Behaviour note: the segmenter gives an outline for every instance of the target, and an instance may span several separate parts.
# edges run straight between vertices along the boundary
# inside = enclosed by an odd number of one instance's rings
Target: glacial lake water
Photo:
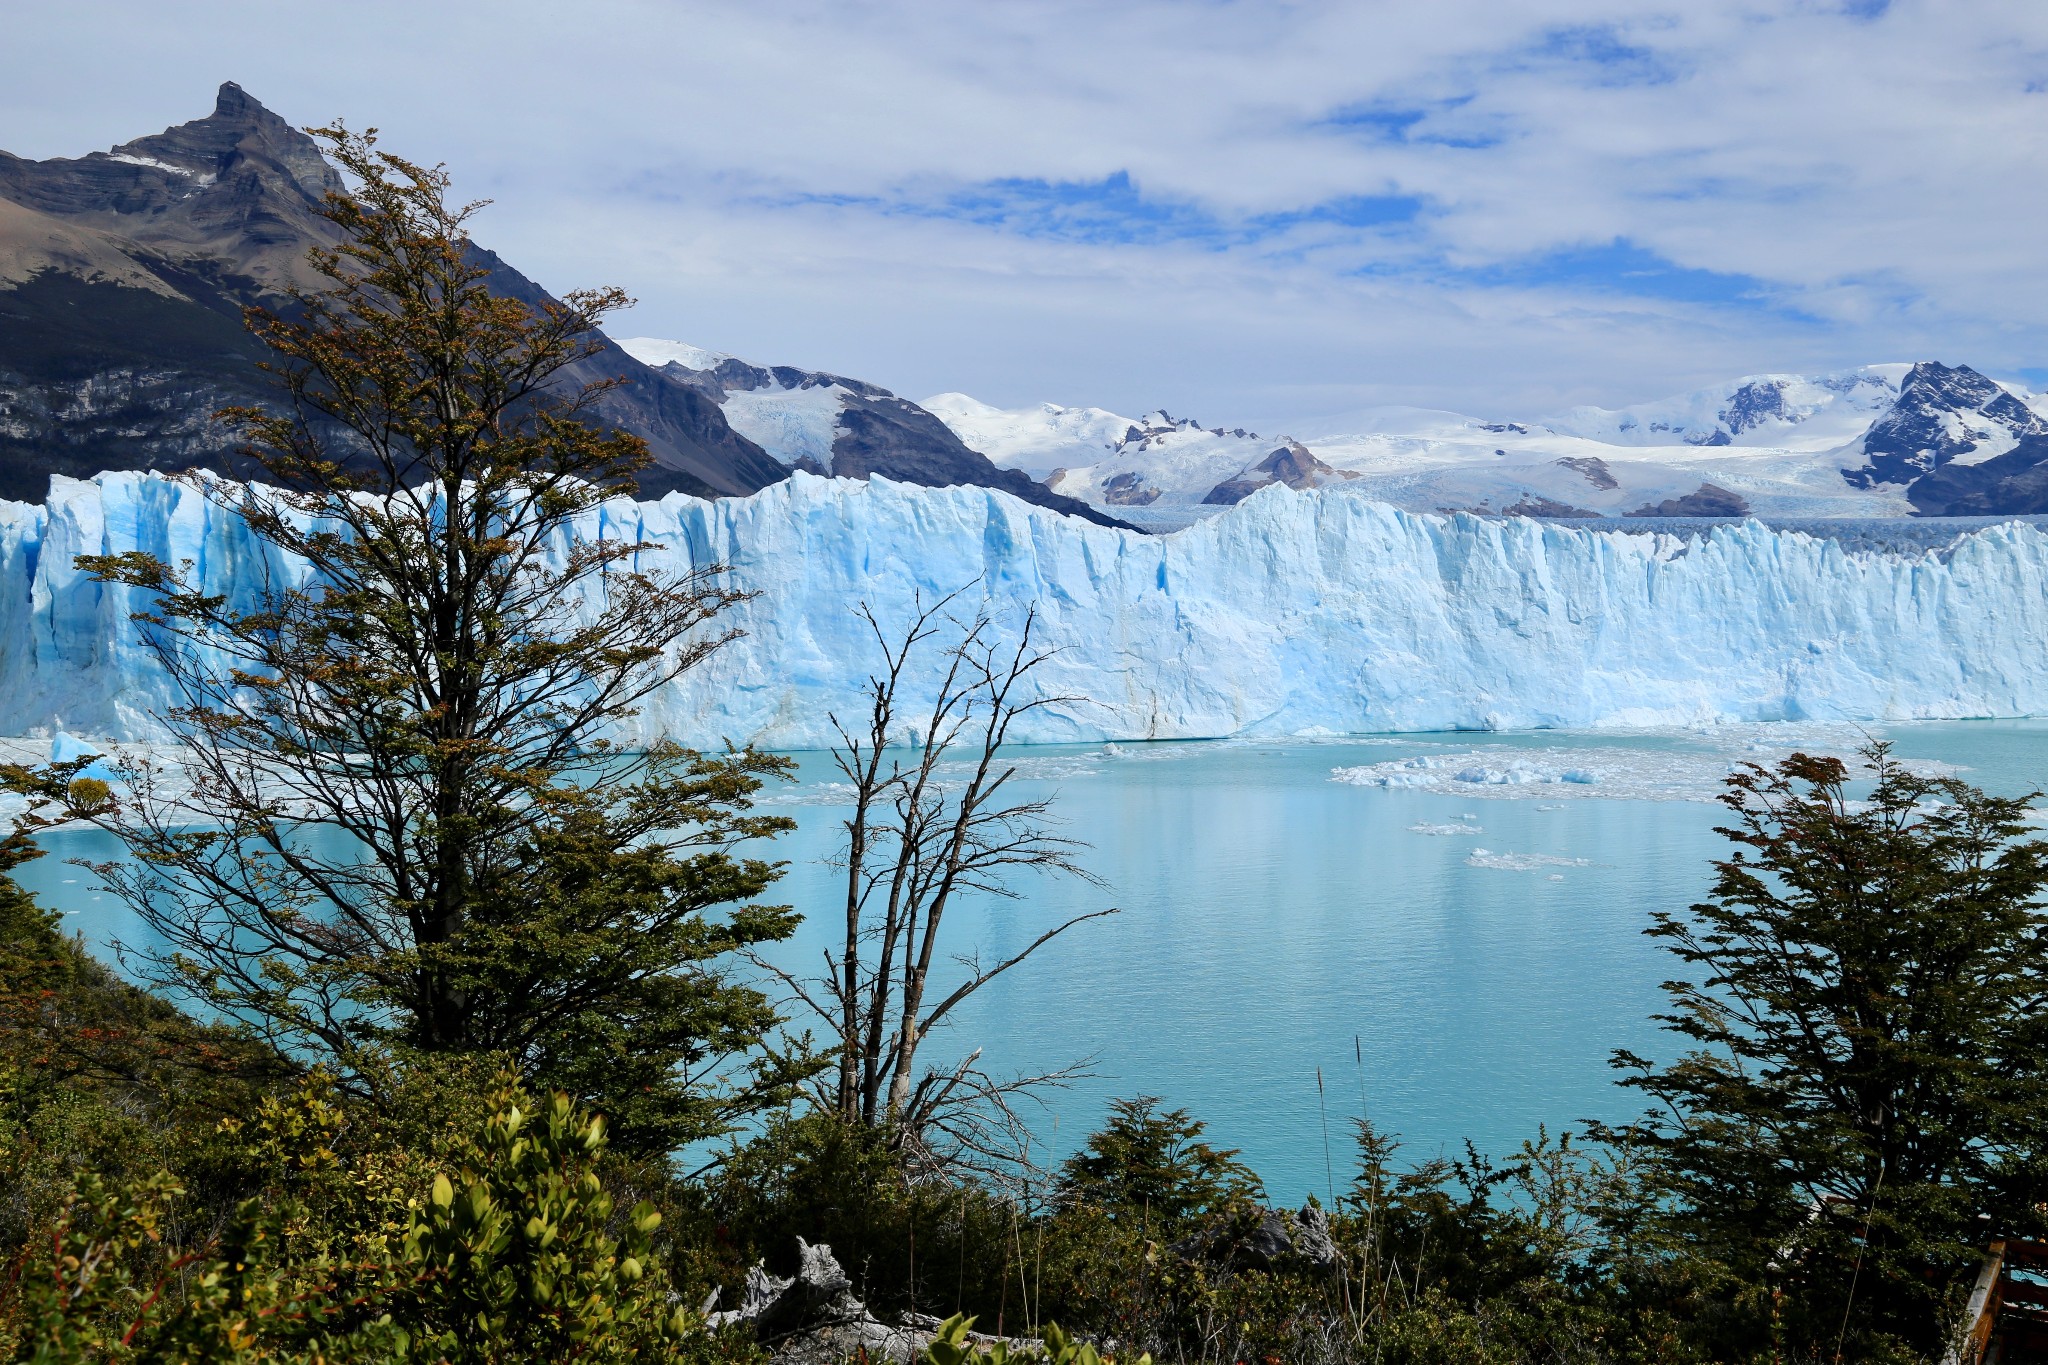
[[[1069,1154],[1117,1096],[1155,1094],[1209,1122],[1211,1139],[1240,1149],[1279,1200],[1326,1193],[1325,1122],[1335,1183],[1345,1181],[1351,1120],[1363,1107],[1416,1157],[1456,1152],[1464,1140],[1501,1155],[1538,1129],[1632,1115],[1636,1099],[1614,1085],[1606,1057],[1618,1046],[1658,1056],[1668,1048],[1651,1019],[1673,964],[1643,931],[1653,910],[1684,908],[1708,887],[1726,812],[1710,800],[1732,762],[1775,760],[1795,748],[1848,754],[1860,740],[1855,726],[1791,724],[1648,732],[1444,734],[1019,749],[1021,791],[1054,794],[1064,832],[1089,844],[1082,860],[1106,885],[1056,881],[1019,884],[1020,899],[963,905],[949,926],[952,943],[994,961],[1012,954],[1062,917],[1113,906],[1121,913],[1080,926],[977,995],[926,1045],[934,1063],[981,1049],[981,1064],[999,1074],[1040,1071],[1092,1056],[1091,1075],[1049,1095],[1036,1123],[1041,1161]],[[799,780],[768,799],[800,824],[773,851],[790,865],[776,895],[812,915],[779,960],[808,970],[819,962],[844,892],[831,865],[845,812],[827,754],[798,754]],[[2017,795],[2048,784],[2048,721],[1989,721],[1881,726],[1902,757],[1946,763],[1988,790]],[[21,879],[98,945],[134,935],[124,912],[65,857],[108,857],[100,835],[61,830],[46,837],[54,855],[21,868]]]

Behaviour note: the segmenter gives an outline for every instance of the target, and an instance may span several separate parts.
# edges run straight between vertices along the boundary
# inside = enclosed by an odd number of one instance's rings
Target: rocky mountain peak
[[[1950,367],[1937,361],[1916,362],[1901,383],[1896,402],[1868,428],[1862,442],[1867,465],[1843,472],[1853,485],[1868,487],[1878,483],[1908,484],[1949,464],[1986,453],[1995,454],[2027,437],[2048,435],[2048,423],[2000,385],[1967,366]]]
[[[269,200],[268,211],[310,214],[328,191],[341,189],[343,182],[313,140],[230,81],[219,89],[212,114],[84,157],[29,161],[0,153],[0,195],[39,212],[98,221],[95,226],[166,235],[178,243],[248,226],[249,209],[259,200]]]
[[[325,161],[312,138],[269,109],[231,80],[220,86],[212,114],[118,146],[107,158],[132,164],[145,159],[217,179],[231,174],[240,163],[252,161],[275,166],[298,191],[316,203],[326,192],[343,188],[339,174]]]

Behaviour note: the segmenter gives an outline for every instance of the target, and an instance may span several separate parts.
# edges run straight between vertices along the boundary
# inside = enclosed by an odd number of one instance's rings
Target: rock
[[[1528,495],[1502,510],[1500,515],[1545,518],[1561,518],[1574,519],[1597,518],[1603,514],[1560,502],[1545,497]]]
[[[1144,484],[1140,475],[1135,472],[1124,472],[1113,476],[1104,484],[1102,497],[1105,504],[1121,506],[1147,506],[1160,497],[1160,490]]]
[[[1747,501],[1738,494],[1709,483],[1703,483],[1695,492],[1654,504],[1647,504],[1625,514],[1630,517],[1746,517],[1750,509]]]
[[[1326,1274],[1336,1274],[1342,1266],[1342,1256],[1331,1233],[1328,1212],[1318,1206],[1309,1203],[1295,1214],[1295,1250],[1317,1270]]]
[[[1913,482],[1907,495],[1919,516],[2035,515],[2048,509],[2048,436],[2026,436],[2005,454],[1974,464],[1949,463]]]
[[[1293,1212],[1264,1208],[1251,1209],[1231,1218],[1220,1220],[1171,1245],[1170,1250],[1185,1260],[1206,1263],[1228,1272],[1271,1271],[1296,1264],[1323,1274],[1336,1274],[1342,1259],[1330,1233],[1327,1212],[1311,1204]]]
[[[1606,462],[1597,456],[1563,457],[1555,461],[1557,465],[1571,469],[1581,474],[1593,488],[1604,491],[1617,489],[1619,485]]]
[[[760,1263],[749,1270],[742,1304],[738,1309],[711,1313],[707,1319],[715,1329],[744,1323],[763,1341],[820,1327],[858,1322],[868,1317],[865,1306],[851,1292],[851,1282],[826,1244],[812,1245],[798,1238],[799,1272],[793,1277],[776,1277]]]
[[[875,1318],[852,1292],[851,1282],[827,1244],[812,1245],[799,1238],[797,1274],[778,1278],[759,1264],[749,1270],[741,1307],[727,1311],[707,1311],[707,1320],[714,1330],[745,1325],[782,1365],[838,1365],[851,1357],[906,1365],[919,1359],[941,1325],[941,1320],[926,1314],[907,1313],[902,1324],[894,1327]],[[985,1346],[1001,1343],[1013,1350],[1028,1343],[981,1334],[969,1334],[975,1344]]]
[[[1230,479],[1218,484],[1203,497],[1203,505],[1234,505],[1258,490],[1277,482],[1297,490],[1320,487],[1333,481],[1360,477],[1355,471],[1336,469],[1321,460],[1298,442],[1290,442],[1274,450],[1265,459]]]
[[[1977,451],[1981,443],[2002,438],[2018,440],[2048,435],[2048,424],[2000,385],[1966,366],[1951,367],[1935,362],[1916,363],[1901,384],[1896,402],[1867,430],[1861,442],[1867,465],[1842,471],[1846,480],[1856,487],[1870,487],[1880,483],[1909,484]]]

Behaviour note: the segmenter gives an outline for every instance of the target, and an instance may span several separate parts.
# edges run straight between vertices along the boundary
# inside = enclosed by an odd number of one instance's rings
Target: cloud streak
[[[290,118],[378,124],[396,149],[449,161],[462,189],[496,198],[480,233],[547,285],[619,281],[644,299],[630,330],[870,377],[914,396],[957,387],[1006,404],[1045,398],[1264,425],[1378,401],[1517,415],[1575,402],[1629,402],[1735,373],[1934,356],[2015,374],[2048,360],[2048,283],[2037,263],[2048,121],[2048,12],[2033,2],[1758,0],[1721,7],[1594,0],[1442,0],[1430,5],[1158,0],[1093,3],[597,3],[581,7],[360,5],[340,28],[318,7],[222,2],[203,27],[138,2],[87,0],[13,22],[0,144],[22,155],[75,155],[201,112],[214,82],[234,78]]]

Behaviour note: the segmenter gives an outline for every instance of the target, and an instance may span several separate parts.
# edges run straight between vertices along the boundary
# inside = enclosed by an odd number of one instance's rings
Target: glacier
[[[1058,651],[1038,677],[1045,696],[1069,698],[1034,712],[1019,739],[1040,743],[1471,729],[1580,728],[1788,720],[1884,720],[2019,716],[2048,712],[2048,535],[2022,522],[1975,529],[1936,551],[1875,552],[1750,521],[1694,537],[1596,530],[1530,520],[1413,514],[1339,490],[1263,489],[1220,517],[1156,538],[1093,526],[979,487],[928,488],[797,475],[747,499],[614,500],[586,514],[576,533],[646,541],[649,565],[724,565],[754,597],[725,618],[746,634],[649,700],[624,740],[666,735],[694,745],[750,741],[785,750],[827,746],[832,712],[853,717],[877,651],[853,611],[864,600],[888,627],[906,621],[915,603],[962,588],[1007,631],[1035,609],[1042,642]],[[108,473],[91,480],[54,479],[45,504],[0,503],[0,734],[148,741],[162,734],[153,717],[174,699],[129,618],[145,601],[79,573],[73,556],[139,549],[192,564],[210,590],[244,594],[267,576],[294,572],[201,487],[152,474]]]

